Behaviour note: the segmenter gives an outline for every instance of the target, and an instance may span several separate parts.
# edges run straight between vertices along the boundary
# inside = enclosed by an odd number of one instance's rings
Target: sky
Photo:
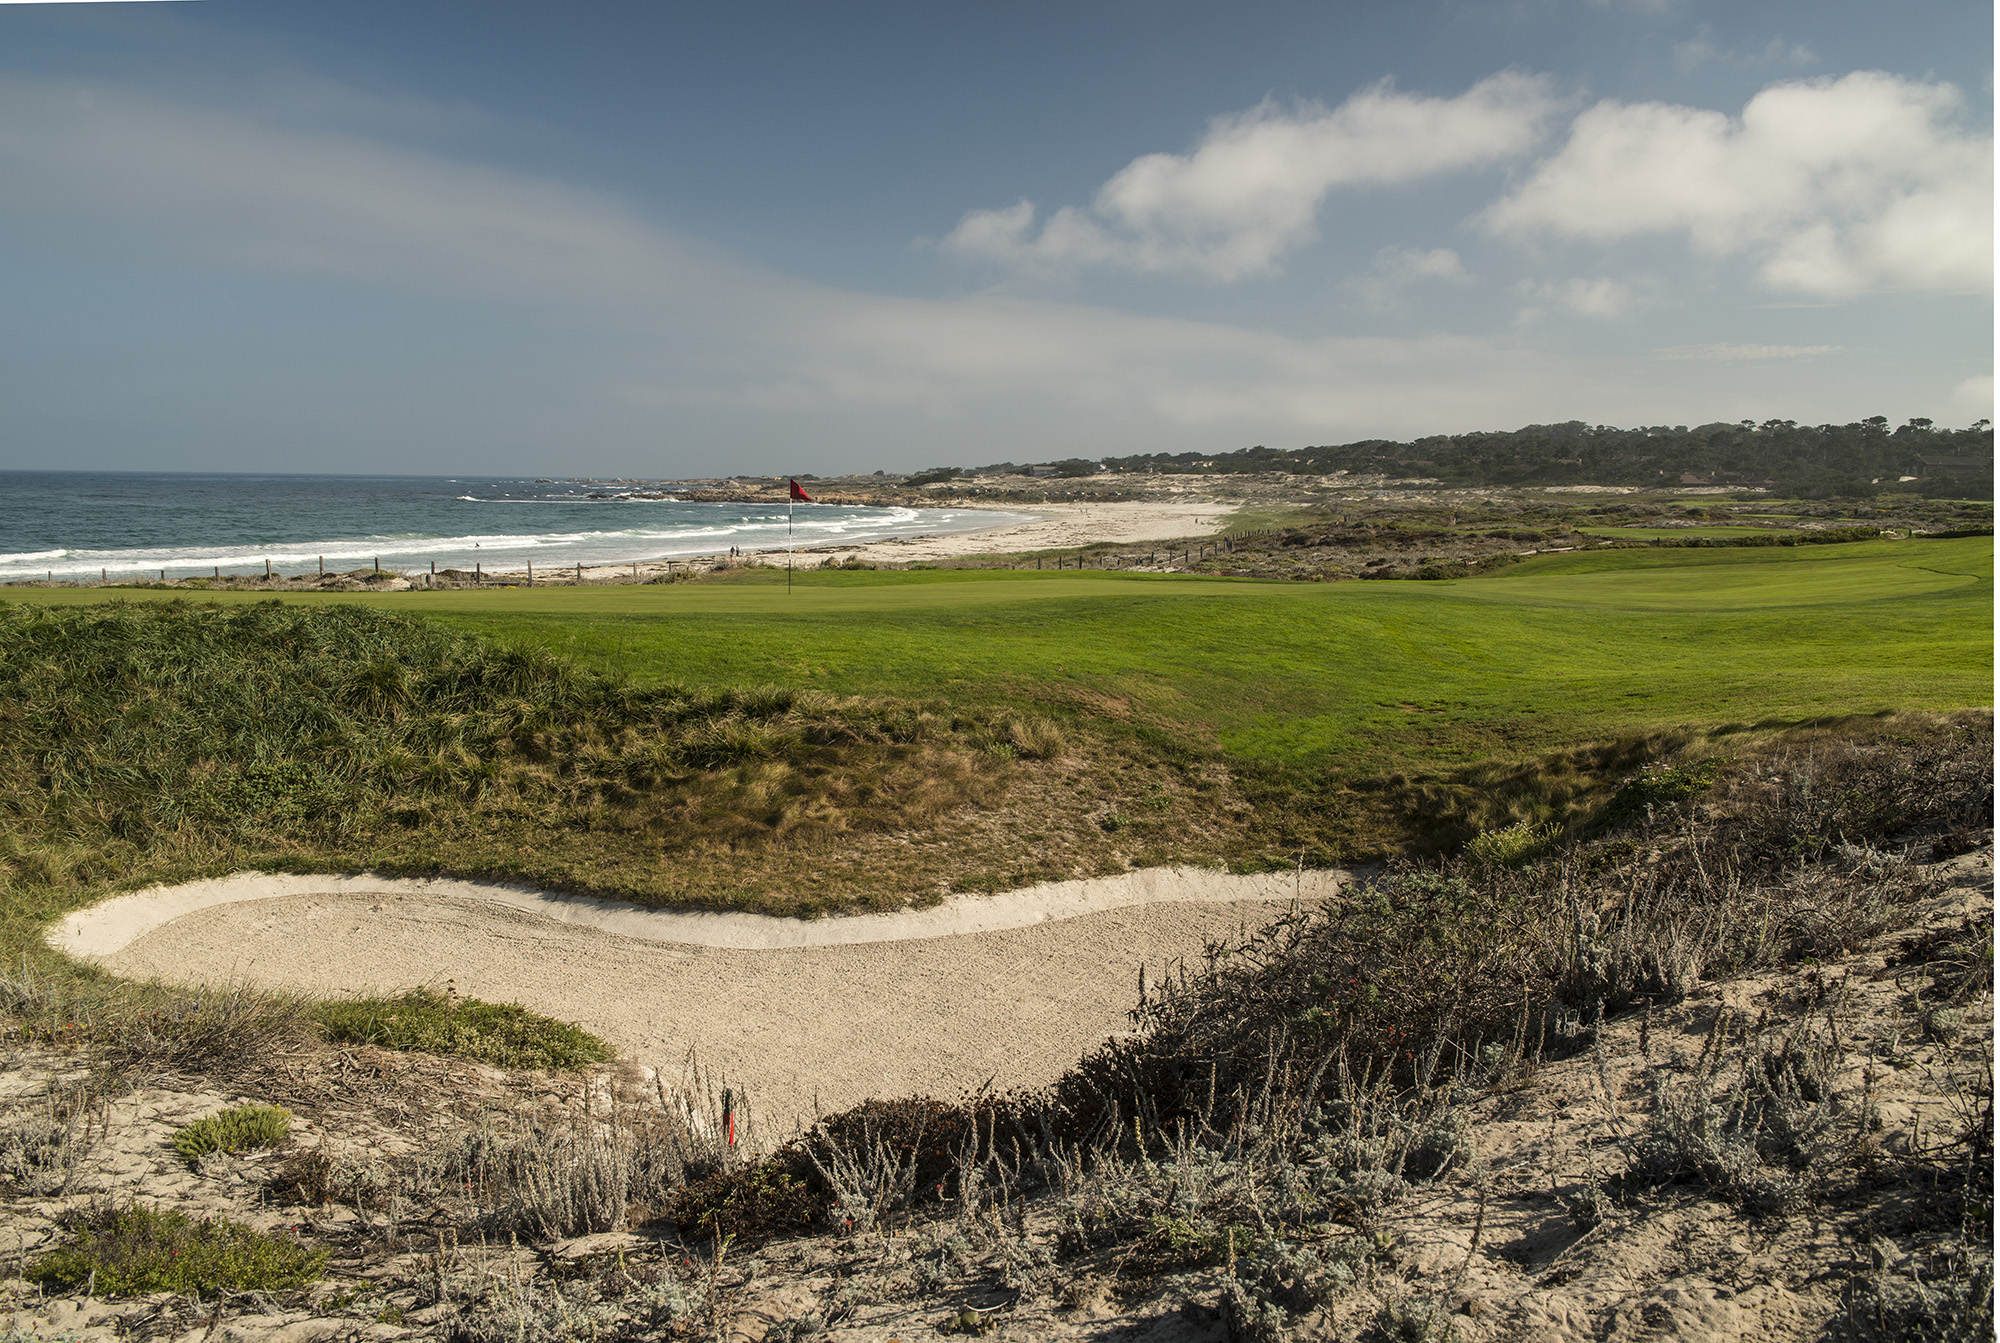
[[[0,3],[0,468],[646,476],[848,472],[1398,438],[1572,420],[1618,425],[1926,418],[1955,428],[1992,415],[1993,9],[1970,1],[1378,0],[1374,3],[733,3],[477,0],[116,0],[106,3]]]

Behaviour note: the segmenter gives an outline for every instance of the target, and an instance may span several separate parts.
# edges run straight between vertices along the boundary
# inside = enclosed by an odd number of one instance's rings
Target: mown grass
[[[603,667],[668,669],[701,685],[764,680],[842,692],[943,693],[954,701],[1051,714],[1140,741],[1147,755],[1203,756],[1228,770],[1257,824],[1218,854],[1232,861],[1367,857],[1410,846],[1448,847],[1481,830],[1523,819],[1571,821],[1644,760],[1690,744],[1683,728],[1710,735],[1772,730],[1838,716],[1990,704],[1990,542],[1834,545],[1806,550],[1610,552],[1535,557],[1495,578],[1424,584],[1292,584],[1129,575],[999,573],[827,574],[781,603],[778,589],[754,585],[674,594],[688,620],[663,619],[608,590],[584,610],[490,606],[448,618],[503,638],[561,650]]]
[[[1584,534],[1609,539],[1638,540],[1671,540],[1695,537],[1708,538],[1797,535],[1792,529],[1718,525],[1667,528],[1632,526],[1582,526],[1577,529]]]
[[[971,571],[802,573],[788,596],[781,574],[743,571],[729,582],[697,585],[296,597],[290,601],[393,606],[649,683],[675,681],[708,687],[771,683],[848,694],[949,697],[953,704],[1048,708],[1133,724],[1172,725],[1248,760],[1326,758],[1359,772],[1391,772],[1414,761],[1522,754],[1665,725],[1806,718],[1885,709],[1952,709],[1990,702],[1991,543],[1988,538],[1758,550],[1601,551],[1535,557],[1494,577],[1423,584],[1293,584],[1132,574]],[[90,600],[89,591],[36,592],[35,602]]]
[[[451,674],[416,671],[417,700],[382,654],[328,647],[312,672],[283,691],[265,670],[258,704],[237,698],[246,720],[365,710],[387,721],[333,739],[335,768],[292,778],[274,755],[226,770],[202,761],[179,804],[213,826],[231,809],[279,820],[297,851],[411,870],[471,870],[652,900],[751,905],[805,867],[779,858],[811,849],[815,884],[832,909],[889,889],[892,903],[939,881],[940,864],[887,837],[1040,796],[1011,828],[1045,843],[1004,842],[999,821],[951,839],[960,881],[969,887],[1193,857],[1250,865],[1437,849],[1519,821],[1573,823],[1646,761],[1840,716],[1962,709],[1991,703],[1991,538],[1767,549],[1598,551],[1536,557],[1491,578],[1430,583],[1298,584],[1126,574],[983,571],[807,571],[788,592],[781,573],[750,570],[713,584],[293,597],[284,610],[325,609],[330,629],[383,606],[433,617],[402,658],[414,667],[452,643],[444,628],[499,641],[480,658],[539,669],[532,696],[495,677],[478,709],[433,702]],[[697,855],[711,874],[696,881],[662,868],[666,852]],[[40,609],[81,604],[88,592],[37,592]],[[666,765],[635,785],[632,766],[665,750]],[[1004,756],[1063,756],[1024,774]],[[735,687],[773,685],[768,711]],[[163,775],[151,743],[133,767]],[[132,743],[154,730],[135,707]],[[276,815],[258,790],[291,799]]]

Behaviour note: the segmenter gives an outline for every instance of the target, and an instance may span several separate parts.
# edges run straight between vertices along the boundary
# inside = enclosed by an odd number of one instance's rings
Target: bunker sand
[[[926,1093],[948,1098],[990,1082],[999,1089],[1048,1083],[1103,1038],[1127,1028],[1142,964],[1158,977],[1200,957],[1204,942],[1263,924],[1292,899],[1333,895],[1350,875],[1329,872],[1238,877],[1186,868],[956,899],[928,912],[809,921],[662,912],[465,883],[356,878],[239,878],[123,897],[66,919],[50,940],[121,975],[189,983],[229,981],[336,996],[389,993],[422,984],[530,1008],[583,1026],[672,1081],[691,1053],[713,1080],[746,1091],[767,1141],[800,1122],[873,1098]],[[247,898],[213,899],[231,884]]]

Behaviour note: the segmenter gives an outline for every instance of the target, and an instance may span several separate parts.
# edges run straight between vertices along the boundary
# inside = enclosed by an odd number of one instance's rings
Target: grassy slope
[[[1143,739],[1217,749],[1237,767],[1269,770],[1282,791],[1395,774],[1436,775],[1478,760],[1518,759],[1683,724],[1784,723],[1845,714],[1980,707],[1991,703],[1991,538],[1777,549],[1604,551],[1535,557],[1494,577],[1454,582],[1295,584],[1115,574],[986,571],[806,572],[788,594],[780,575],[752,571],[736,581],[707,584],[298,597],[294,601],[358,602],[429,615],[467,631],[539,646],[646,683],[673,680],[708,686],[777,683],[834,692],[948,700],[957,706],[1026,707],[1135,727]],[[94,600],[90,591],[49,590],[34,600]]]
[[[1493,578],[1443,583],[1279,584],[1112,574],[984,571],[805,573],[789,596],[771,575],[725,584],[294,598],[362,602],[435,615],[472,632],[531,643],[646,682],[796,684],[836,692],[946,697],[956,702],[1058,705],[1191,731],[1240,756],[1293,761],[1328,754],[1361,771],[1475,754],[1551,750],[1576,740],[1686,722],[1781,720],[1893,708],[1946,709],[1991,703],[1991,540],[1962,540],[1737,551],[1618,551],[1536,557]],[[74,599],[95,594],[55,590],[34,599]]]

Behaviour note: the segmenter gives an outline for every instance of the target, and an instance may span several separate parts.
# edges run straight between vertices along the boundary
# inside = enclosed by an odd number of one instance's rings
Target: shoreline
[[[970,514],[985,512],[1028,517],[980,529],[840,544],[819,544],[789,552],[801,557],[813,556],[812,567],[829,558],[839,564],[855,558],[870,564],[898,565],[968,558],[974,556],[1076,548],[1098,542],[1128,544],[1193,536],[1217,531],[1236,505],[1208,500],[1036,504],[1006,508],[971,504],[955,511]],[[634,575],[640,583],[659,575],[737,564],[782,561],[787,548],[766,548],[730,555],[687,556],[582,566],[584,582],[616,581],[620,575]],[[528,581],[525,567],[486,571],[488,577],[499,581]],[[563,573],[575,574],[575,565],[540,571],[559,584]]]
[[[1216,533],[1238,505],[1218,500],[1177,498],[1165,500],[1041,504],[1007,507],[968,504],[953,511],[1010,515],[1013,520],[966,531],[797,548],[801,568],[817,567],[827,560],[893,566],[954,560],[983,555],[1073,549],[1100,542],[1134,544]],[[782,565],[786,548],[748,550],[737,556],[721,553],[578,565],[533,566],[526,562],[472,571],[445,569],[432,574],[373,568],[298,574],[195,576],[162,579],[51,580],[22,578],[0,581],[0,588],[72,587],[278,590],[328,587],[388,591],[477,584],[551,586],[638,583],[754,563]]]

